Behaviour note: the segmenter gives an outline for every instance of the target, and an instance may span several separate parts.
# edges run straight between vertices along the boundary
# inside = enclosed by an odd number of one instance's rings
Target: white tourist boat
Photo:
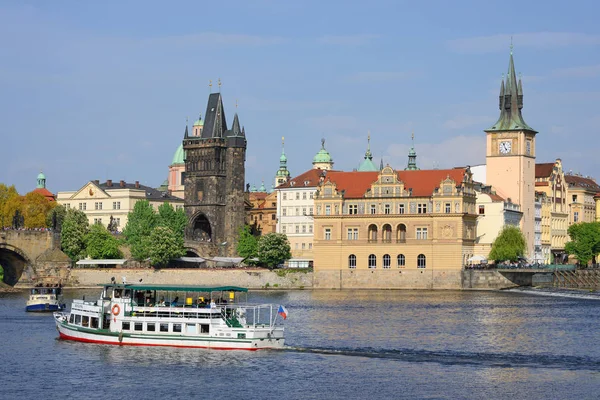
[[[30,295],[26,303],[26,312],[56,312],[64,309],[64,304],[62,304],[62,288],[57,285],[52,287],[44,286],[36,286],[30,290]]]
[[[281,321],[287,317],[286,307],[270,304],[252,305],[240,301],[239,297],[246,297],[247,289],[233,286],[210,287],[132,284],[105,284],[97,301],[73,300],[70,312],[55,312],[54,317],[61,339],[104,344],[191,347],[230,350],[238,349],[249,350],[280,348],[284,346],[284,329]]]

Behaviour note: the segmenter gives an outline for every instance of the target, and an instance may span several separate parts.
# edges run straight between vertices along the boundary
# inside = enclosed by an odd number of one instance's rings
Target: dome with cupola
[[[322,146],[318,153],[314,156],[313,160],[313,164],[314,168],[329,170],[331,169],[334,163],[330,154],[325,148],[325,139],[321,139]]]
[[[180,144],[174,154],[171,165],[175,165],[184,164],[184,153],[183,144]]]

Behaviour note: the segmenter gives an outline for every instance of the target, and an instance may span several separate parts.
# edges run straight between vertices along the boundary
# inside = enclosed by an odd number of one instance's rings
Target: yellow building
[[[315,195],[314,236],[314,263],[316,287],[334,286],[326,280],[336,278],[336,273],[350,270],[382,273],[381,279],[388,280],[385,270],[404,271],[418,271],[449,270],[460,271],[466,260],[473,255],[476,230],[475,194],[469,168],[459,168],[447,170],[411,170],[397,171],[388,166],[376,172],[348,172],[326,171]],[[386,286],[385,280],[371,286]],[[364,280],[358,285],[369,286],[369,281]]]
[[[58,192],[56,201],[68,208],[73,208],[83,211],[86,215],[90,224],[99,223],[107,227],[112,218],[119,232],[126,226],[128,213],[132,211],[136,202],[140,200],[148,200],[155,210],[161,205],[168,202],[176,209],[184,208],[184,200],[159,191],[155,189],[141,184],[137,181],[131,185],[122,180],[118,183],[108,180],[102,184],[97,180],[87,183],[77,191],[70,191]]]
[[[252,192],[248,193],[248,202],[250,203],[251,207],[247,213],[247,224],[257,230],[262,235],[275,232],[277,223],[276,217],[277,205],[277,193],[275,192],[269,193],[262,191],[260,192]]]
[[[593,222],[597,220],[596,207],[596,201],[595,199],[600,191],[600,187],[593,178],[572,174],[566,174],[565,179],[567,186],[567,199],[569,218],[569,225],[580,222]]]

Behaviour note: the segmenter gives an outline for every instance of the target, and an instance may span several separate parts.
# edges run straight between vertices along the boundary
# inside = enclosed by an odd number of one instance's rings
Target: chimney
[[[124,180],[120,180],[120,187],[123,188],[125,187],[125,182]]]
[[[139,181],[135,181],[135,188],[138,189],[140,188]]]
[[[106,184],[108,188],[109,187],[112,187],[112,180],[107,180]]]
[[[97,185],[99,185],[99,180],[94,180],[94,183]]]

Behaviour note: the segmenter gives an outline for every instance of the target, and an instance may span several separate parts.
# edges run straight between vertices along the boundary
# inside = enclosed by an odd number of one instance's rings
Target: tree
[[[44,228],[49,226],[46,224],[48,212],[56,206],[56,203],[48,201],[43,195],[35,192],[30,192],[24,196],[22,206],[22,211],[24,218],[24,226],[27,228]]]
[[[46,216],[46,225],[60,232],[64,219],[66,215],[66,208],[62,205],[58,204],[48,212]]]
[[[564,245],[566,252],[575,256],[580,264],[586,265],[589,261],[594,259],[600,252],[600,222],[592,222],[590,223],[580,223],[571,225],[568,229],[568,233],[572,240]]]
[[[123,233],[126,240],[130,247],[131,253],[134,259],[139,260],[144,260],[150,256],[150,252],[148,246],[148,238],[158,223],[158,218],[148,200],[141,200],[135,203],[133,211],[128,214],[128,221]]]
[[[23,208],[23,197],[18,195],[14,196],[9,197],[4,205],[4,213],[5,217],[4,226],[14,226],[14,218],[17,212],[22,216]]]
[[[149,256],[152,264],[158,266],[165,266],[171,260],[185,255],[184,241],[182,236],[172,230],[171,228],[162,226],[157,226],[152,231],[150,235],[146,240],[146,244],[149,251]]]
[[[122,257],[122,253],[119,249],[119,240],[112,235],[102,224],[93,224],[90,228],[84,239],[87,255],[93,259],[113,259]]]
[[[61,231],[61,245],[63,252],[69,256],[74,261],[80,260],[86,256],[86,248],[85,237],[89,230],[89,225],[87,217],[82,211],[72,209],[68,209],[64,219]]]
[[[239,238],[237,246],[237,253],[242,257],[249,259],[253,258],[257,256],[258,248],[258,241],[256,237],[252,234],[250,226],[246,225],[241,228],[239,234]]]
[[[518,258],[523,256],[526,246],[526,241],[521,231],[518,227],[509,225],[504,227],[497,237],[494,241],[488,258],[497,261],[495,262],[510,261],[514,262],[518,261]]]
[[[8,210],[5,209],[6,204],[8,203],[10,199],[20,197],[14,185],[9,187],[4,184],[0,183],[0,227],[7,227],[12,225],[12,218],[14,214],[14,209],[11,214]]]
[[[261,237],[258,242],[257,255],[261,263],[271,268],[275,267],[285,261],[291,258],[290,246],[286,235],[278,233],[270,233]]]
[[[187,225],[187,217],[183,209],[175,210],[172,205],[167,202],[158,207],[158,225],[170,228],[172,231],[183,238],[186,225]]]

